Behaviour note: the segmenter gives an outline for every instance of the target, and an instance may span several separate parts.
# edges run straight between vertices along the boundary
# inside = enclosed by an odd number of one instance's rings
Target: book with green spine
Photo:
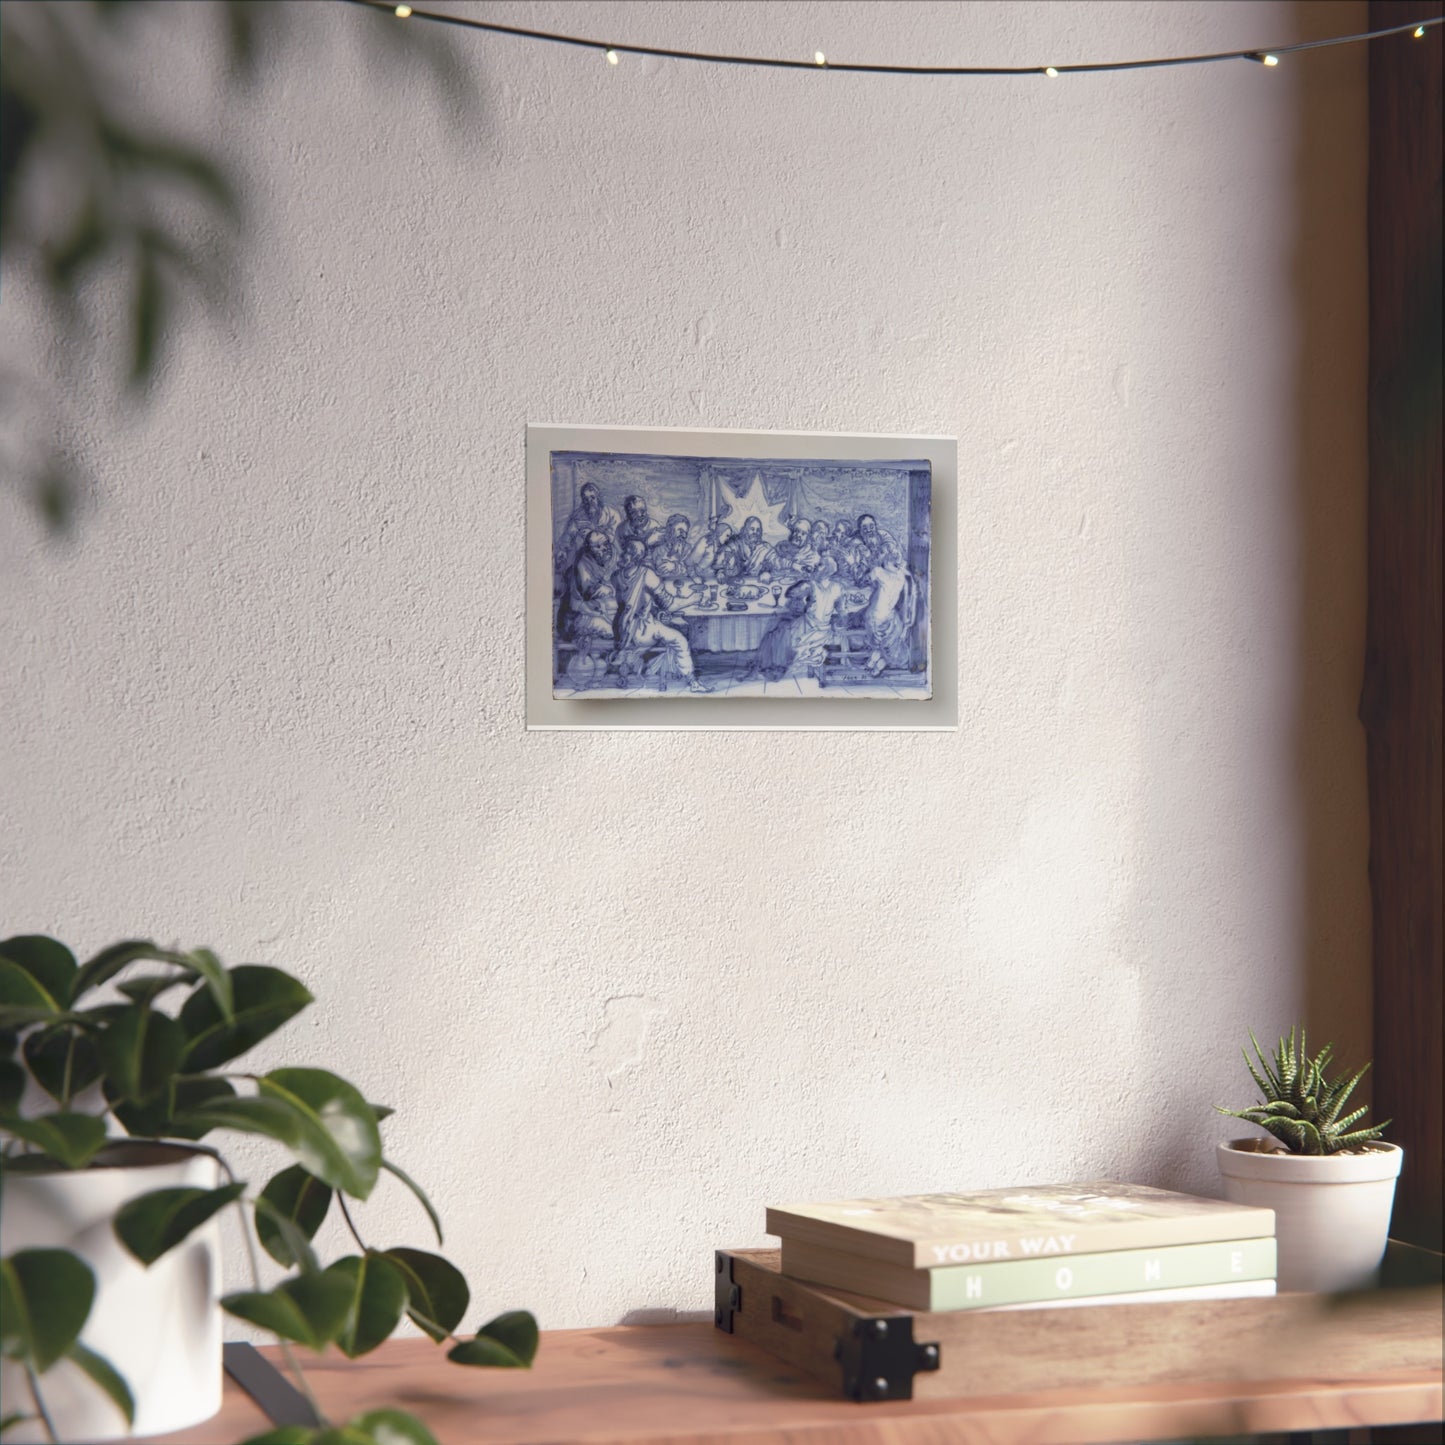
[[[936,1194],[778,1206],[767,1209],[766,1231],[778,1236],[918,1270],[950,1265],[1147,1248],[1274,1235],[1273,1210],[1127,1183],[1103,1181],[1055,1186],[1024,1186],[965,1194]]]
[[[784,1238],[781,1251],[781,1273],[797,1279],[926,1311],[953,1311],[1249,1282],[1274,1280],[1276,1269],[1276,1241],[1272,1235],[1148,1249],[1138,1249],[914,1269]]]

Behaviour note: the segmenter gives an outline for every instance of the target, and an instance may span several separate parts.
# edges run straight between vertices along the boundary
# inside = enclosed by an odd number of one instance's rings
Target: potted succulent
[[[503,1313],[464,1339],[454,1335],[470,1305],[464,1277],[440,1254],[404,1246],[377,1248],[362,1239],[346,1201],[366,1199],[385,1172],[414,1193],[441,1243],[441,1224],[423,1191],[384,1154],[379,1123],[392,1111],[370,1103],[347,1081],[326,1070],[302,1066],[248,1074],[235,1061],[313,1001],[300,981],[269,965],[226,966],[207,948],[180,951],[137,940],[111,945],[81,966],[66,946],[46,936],[0,940],[0,1431],[11,1440],[104,1440],[183,1428],[214,1415],[221,1399],[221,1310],[276,1335],[304,1393],[309,1394],[288,1342],[360,1356],[387,1339],[405,1315],[461,1365],[528,1366],[537,1348],[537,1323],[525,1310]],[[212,1141],[227,1130],[263,1136],[282,1146],[292,1161],[257,1189],[236,1177]],[[318,1438],[435,1445],[423,1422],[396,1409],[362,1415],[336,1434],[323,1416]],[[253,1287],[218,1299],[220,1210],[239,1210]],[[357,1249],[323,1269],[311,1242],[334,1206]],[[289,1275],[267,1289],[261,1280],[252,1236]],[[288,1426],[286,1445],[305,1445],[313,1431]]]
[[[1242,1111],[1218,1107],[1218,1112],[1259,1125],[1269,1135],[1221,1142],[1216,1151],[1227,1199],[1275,1210],[1279,1285],[1282,1290],[1335,1291],[1366,1286],[1383,1258],[1403,1151],[1380,1138],[1389,1121],[1373,1127],[1355,1127],[1368,1111],[1367,1105],[1345,1113],[1345,1106],[1370,1063],[1349,1077],[1332,1079],[1325,1072],[1334,1051],[1330,1043],[1313,1059],[1308,1053],[1303,1025],[1280,1040],[1271,1062],[1250,1033],[1259,1069],[1244,1051],[1246,1063],[1262,1098]]]

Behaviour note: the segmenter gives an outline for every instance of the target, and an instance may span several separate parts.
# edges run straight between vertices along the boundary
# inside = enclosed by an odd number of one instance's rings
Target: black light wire
[[[348,3],[388,15],[594,51],[612,58],[625,54],[728,66],[876,74],[962,76],[1059,75],[1159,68],[1240,60],[1269,64],[1289,54],[1325,47],[1364,42],[1406,33],[1421,37],[1425,31],[1445,23],[1443,16],[1382,29],[1273,47],[1131,61],[1010,67],[890,65],[760,57],[692,51],[600,40],[526,28],[374,0],[343,0]]]

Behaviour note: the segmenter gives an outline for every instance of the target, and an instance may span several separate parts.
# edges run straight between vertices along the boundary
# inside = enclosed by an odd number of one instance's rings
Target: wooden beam
[[[1406,36],[1373,42],[1369,54],[1370,164],[1368,202],[1370,326],[1368,423],[1369,447],[1367,650],[1359,714],[1367,735],[1372,905],[1375,1118],[1394,1118],[1386,1134],[1406,1150],[1391,1233],[1438,1250],[1442,1239],[1442,913],[1442,309],[1442,33],[1437,28],[1419,40]],[[1371,0],[1370,28],[1413,22],[1441,15],[1440,0]]]

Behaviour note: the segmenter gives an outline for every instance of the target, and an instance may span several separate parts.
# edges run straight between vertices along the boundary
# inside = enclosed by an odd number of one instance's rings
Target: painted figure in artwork
[[[618,599],[608,576],[613,547],[605,531],[595,530],[587,534],[581,551],[567,574],[567,584],[558,611],[558,631],[563,638],[573,641],[611,640]]]
[[[717,577],[729,581],[745,578],[761,578],[768,571],[773,559],[773,548],[764,540],[761,522],[757,517],[748,517],[738,534],[719,550],[716,566]]]
[[[814,569],[818,556],[811,544],[812,524],[805,518],[799,517],[791,521],[789,538],[774,549],[774,571],[783,575],[806,575]]]
[[[823,677],[828,646],[835,642],[839,603],[847,590],[836,574],[836,565],[830,556],[821,561],[811,577],[794,582],[785,594],[786,613],[774,621],[763,638],[757,654],[757,672],[765,681],[778,681],[786,678]]]
[[[651,518],[647,501],[643,497],[631,494],[624,500],[624,516],[618,528],[615,539],[620,554],[628,542],[636,541],[642,544],[645,553],[663,541],[664,529]]]
[[[716,565],[719,552],[734,536],[733,527],[714,518],[711,524],[692,545],[689,553],[688,564],[691,575],[698,580],[710,580],[717,576]]]
[[[617,599],[610,575],[612,544],[606,533],[599,529],[586,534],[576,560],[565,574],[565,583],[557,614],[557,634],[560,639],[571,642],[575,648],[566,665],[566,677],[579,687],[589,685],[605,675],[608,661],[615,645],[614,634]]]
[[[690,519],[684,514],[676,513],[669,516],[665,525],[663,538],[648,553],[648,564],[663,580],[676,582],[686,577],[689,571],[689,536],[691,529]]]
[[[864,615],[871,651],[866,667],[875,677],[887,667],[906,666],[908,659],[907,633],[916,617],[917,595],[913,580],[905,567],[903,554],[895,539],[880,527],[871,515],[864,514],[858,518],[856,577],[870,586],[870,595]]]
[[[860,559],[858,547],[850,526],[846,520],[840,520],[835,525],[831,541],[830,548],[835,559],[840,576],[848,583],[857,580],[857,570]]]
[[[586,482],[580,489],[578,504],[568,519],[556,548],[556,571],[564,575],[576,559],[583,546],[587,534],[595,530],[600,531],[611,540],[622,520],[618,512],[605,504],[598,487],[594,483]]]
[[[619,606],[615,619],[616,665],[624,683],[644,676],[661,679],[665,687],[675,680],[685,682],[689,691],[704,692],[708,689],[695,678],[693,660],[686,636],[663,620],[671,611],[676,600],[664,590],[663,581],[648,564],[646,551],[641,542],[634,539],[623,543],[622,561],[612,579]]]

